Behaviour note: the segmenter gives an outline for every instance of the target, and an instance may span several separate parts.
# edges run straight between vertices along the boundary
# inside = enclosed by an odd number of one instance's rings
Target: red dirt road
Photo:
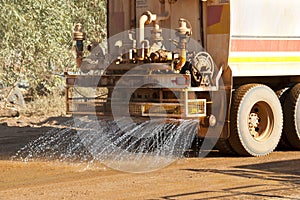
[[[10,161],[9,158],[21,147],[29,141],[46,132],[58,119],[54,118],[38,123],[33,123],[25,120],[20,123],[13,121],[6,122],[0,126],[0,199],[72,199],[102,199],[106,200],[123,199],[129,200],[140,199],[150,200],[205,199],[290,199],[295,200],[300,198],[300,152],[274,152],[268,156],[256,158],[248,157],[230,157],[214,153],[205,158],[183,158],[164,168],[153,172],[137,174],[133,174],[116,171],[99,164],[88,167],[84,164],[53,162],[28,162]]]

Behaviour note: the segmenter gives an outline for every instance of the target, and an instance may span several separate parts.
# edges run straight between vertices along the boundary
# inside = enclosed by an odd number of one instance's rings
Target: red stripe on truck
[[[289,52],[300,51],[300,40],[270,40],[272,39],[266,40],[245,39],[232,39],[231,42],[231,51],[234,52]]]

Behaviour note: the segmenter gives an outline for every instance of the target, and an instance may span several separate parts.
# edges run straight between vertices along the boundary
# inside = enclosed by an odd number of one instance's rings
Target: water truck
[[[300,0],[292,0],[215,0],[109,0],[107,4],[107,40],[103,46],[94,43],[84,46],[86,35],[81,24],[75,24],[74,36],[77,63],[82,73],[76,74],[66,74],[66,97],[67,113],[74,115],[93,115],[104,117],[125,115],[134,118],[199,119],[198,138],[210,137],[219,139],[215,146],[222,152],[248,156],[263,156],[269,154],[278,146],[300,150]],[[87,48],[91,52],[85,56]]]

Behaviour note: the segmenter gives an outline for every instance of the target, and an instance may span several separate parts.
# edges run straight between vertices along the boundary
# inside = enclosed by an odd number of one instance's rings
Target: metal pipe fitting
[[[75,26],[73,34],[73,40],[77,41],[76,42],[75,46],[76,48],[76,58],[77,66],[79,67],[81,66],[82,56],[83,58],[84,44],[83,42],[86,38],[86,33],[84,32],[83,31],[82,25],[80,23],[76,23]]]
[[[138,55],[142,58],[144,58],[144,52],[145,30],[145,25],[147,25],[151,23],[156,20],[157,16],[158,15],[153,14],[149,11],[147,11],[141,16],[139,20],[139,24],[138,45],[138,49],[142,49],[139,51],[142,52]]]
[[[176,29],[177,33],[176,33],[179,38],[179,43],[178,45],[180,49],[179,61],[175,67],[175,70],[180,71],[183,66],[185,65],[187,58],[186,53],[187,55],[186,48],[186,44],[188,43],[188,39],[189,39],[192,33],[191,28],[191,26],[189,22],[190,28],[187,27],[187,25],[188,21],[182,18],[180,18],[179,21],[179,28]]]

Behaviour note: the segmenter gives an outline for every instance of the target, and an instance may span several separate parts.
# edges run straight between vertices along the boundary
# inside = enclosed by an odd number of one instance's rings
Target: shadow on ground
[[[283,184],[288,183],[296,184],[300,186],[300,172],[299,168],[300,164],[300,159],[292,159],[294,160],[289,160],[269,162],[262,163],[258,164],[246,165],[234,166],[233,169],[227,169],[223,170],[215,169],[184,169],[184,170],[201,173],[215,173],[236,176],[243,178],[248,178],[249,180],[253,178],[264,180],[266,180],[282,182]]]
[[[193,172],[199,174],[211,173],[238,177],[248,179],[249,184],[239,187],[229,187],[218,190],[210,190],[198,191],[187,193],[183,193],[161,197],[157,199],[176,200],[174,199],[201,199],[196,197],[199,196],[208,196],[202,199],[240,199],[277,199],[298,200],[300,196],[287,196],[286,192],[290,190],[297,190],[300,186],[300,172],[299,168],[300,164],[300,159],[292,159],[290,160],[278,161],[259,163],[260,164],[242,165],[234,166],[228,169],[214,169],[213,167],[210,169],[182,169],[185,171]],[[253,184],[258,182],[256,181],[261,179],[260,184]]]
[[[34,140],[46,133],[53,128],[71,119],[70,117],[51,117],[44,120],[37,120],[37,122],[27,122],[26,120],[18,119],[7,119],[11,123],[3,122],[0,125],[0,159],[9,159],[21,148],[25,146],[29,142]]]

